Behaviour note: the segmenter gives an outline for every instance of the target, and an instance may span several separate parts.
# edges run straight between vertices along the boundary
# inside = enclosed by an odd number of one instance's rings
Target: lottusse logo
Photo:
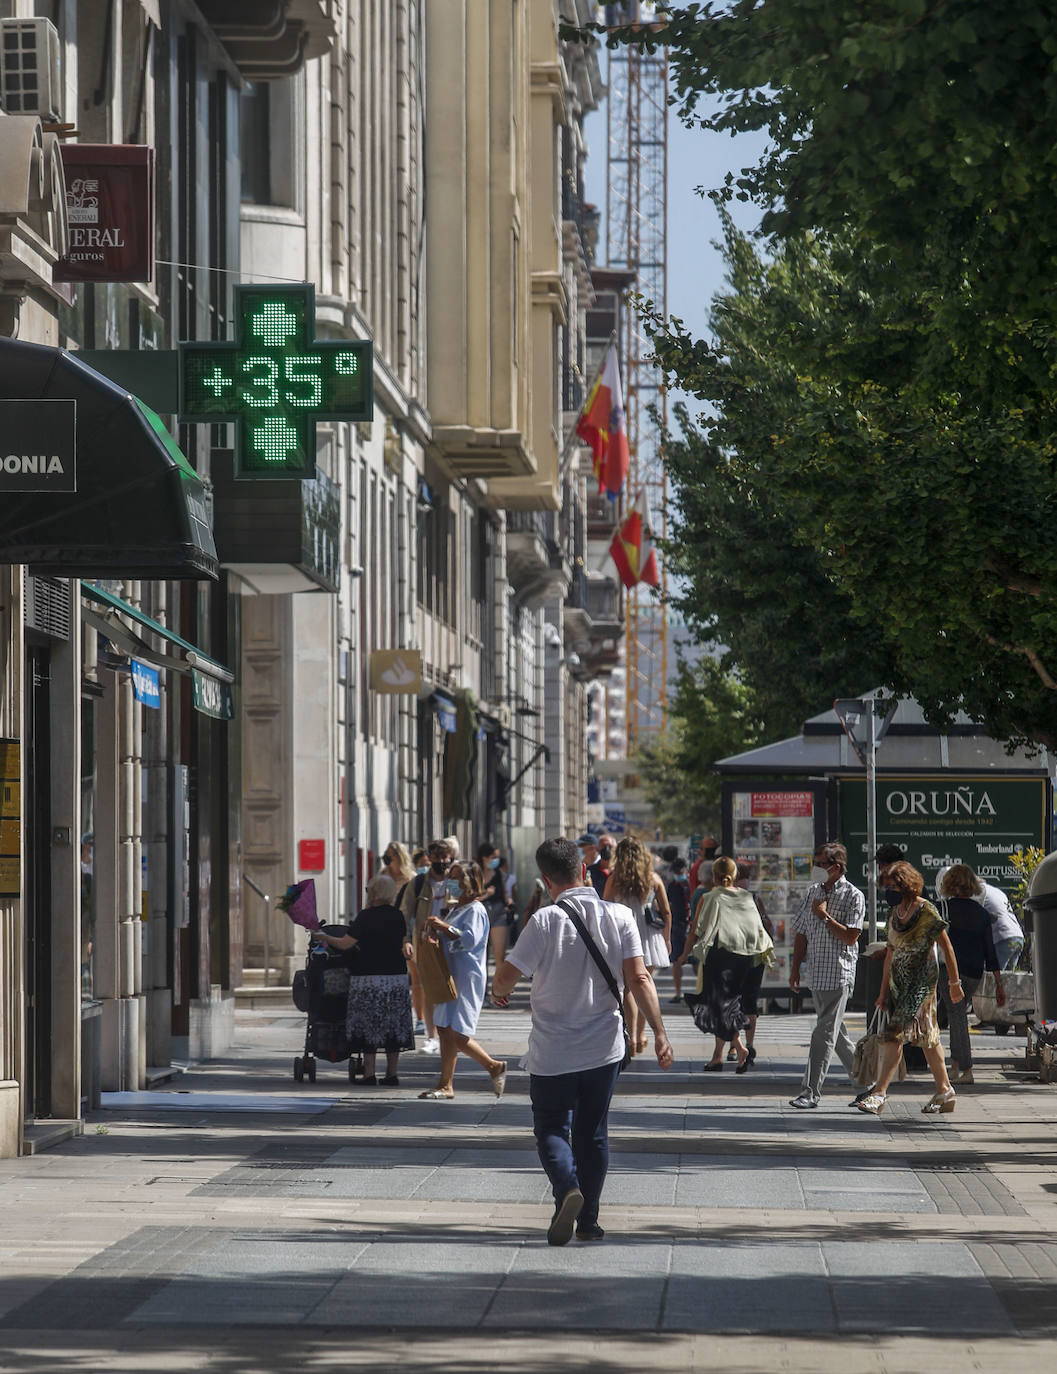
[[[886,807],[890,816],[919,816],[924,817],[996,815],[996,810],[987,792],[976,793],[967,784],[952,791],[891,791],[886,798]]]
[[[65,469],[61,458],[56,455],[6,455],[0,461],[0,466],[4,472],[10,475],[40,474],[45,475],[60,474],[65,476]]]

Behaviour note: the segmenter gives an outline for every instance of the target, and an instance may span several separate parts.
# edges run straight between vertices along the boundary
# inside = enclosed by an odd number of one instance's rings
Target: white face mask
[[[815,864],[812,869],[812,880],[815,882],[820,882],[824,883],[828,881],[829,875],[828,870]]]

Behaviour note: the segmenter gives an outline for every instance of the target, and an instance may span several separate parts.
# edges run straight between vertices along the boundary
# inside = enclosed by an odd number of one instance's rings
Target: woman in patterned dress
[[[367,904],[350,924],[347,936],[333,936],[319,930],[313,935],[333,948],[346,951],[346,965],[350,972],[346,1027],[351,1054],[363,1054],[362,1086],[377,1086],[376,1057],[379,1050],[386,1052],[386,1074],[380,1081],[383,1086],[399,1086],[398,1065],[400,1051],[415,1049],[411,1017],[403,916],[394,904],[398,888],[391,874],[383,870],[374,875],[367,887]]]
[[[885,1009],[891,1000],[880,1076],[871,1093],[857,1104],[860,1110],[879,1115],[886,1103],[888,1087],[897,1070],[904,1043],[916,1044],[922,1049],[935,1080],[936,1092],[922,1110],[926,1114],[954,1112],[956,1095],[948,1076],[936,1018],[936,999],[938,976],[937,946],[942,953],[950,981],[950,1000],[957,1004],[963,997],[955,953],[947,933],[947,923],[934,906],[922,898],[923,878],[908,862],[898,862],[887,869],[887,885],[901,894],[899,905],[891,911],[888,926],[888,942],[877,1008]]]

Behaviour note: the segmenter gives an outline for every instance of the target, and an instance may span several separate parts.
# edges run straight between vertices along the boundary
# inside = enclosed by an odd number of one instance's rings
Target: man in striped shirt
[[[809,1057],[799,1095],[790,1101],[792,1106],[803,1109],[816,1108],[834,1050],[851,1076],[854,1045],[844,1024],[844,1013],[854,985],[859,937],[865,920],[865,895],[846,878],[847,850],[836,841],[821,845],[814,855],[813,883],[793,920],[795,937],[790,978],[791,989],[799,991],[801,984],[801,968],[806,959],[805,976],[818,1017],[810,1042]]]

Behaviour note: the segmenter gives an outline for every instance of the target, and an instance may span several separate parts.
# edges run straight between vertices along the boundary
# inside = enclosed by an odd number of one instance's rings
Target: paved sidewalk
[[[460,1061],[453,1103],[418,1102],[417,1093],[433,1082],[437,1061],[419,1053],[403,1057],[399,1089],[350,1087],[344,1066],[320,1066],[316,1084],[294,1084],[290,1070],[305,1024],[297,1013],[240,1012],[237,1047],[224,1062],[188,1072],[151,1094],[110,1097],[79,1139],[32,1158],[0,1163],[0,1370],[326,1370],[359,1366],[406,1370],[702,1370],[808,1370],[1037,1369],[1057,1351],[1057,1091],[1027,1078],[1020,1038],[974,1035],[978,1084],[961,1092],[955,1115],[928,1119],[919,1112],[932,1087],[927,1074],[908,1077],[879,1120],[848,1109],[851,1091],[838,1065],[817,1112],[792,1109],[812,1019],[782,1016],[760,1018],[757,1064],[747,1075],[699,1073],[707,1047],[682,1008],[665,1007],[678,1057],[670,1074],[639,1060],[622,1077],[612,1116],[613,1159],[603,1201],[604,1244],[550,1249],[544,1241],[551,1200],[532,1145],[526,1076],[512,1067],[505,1099],[496,1103],[483,1070]],[[508,1011],[485,1010],[478,1037],[495,1054],[519,1054],[528,1029],[524,995]]]

